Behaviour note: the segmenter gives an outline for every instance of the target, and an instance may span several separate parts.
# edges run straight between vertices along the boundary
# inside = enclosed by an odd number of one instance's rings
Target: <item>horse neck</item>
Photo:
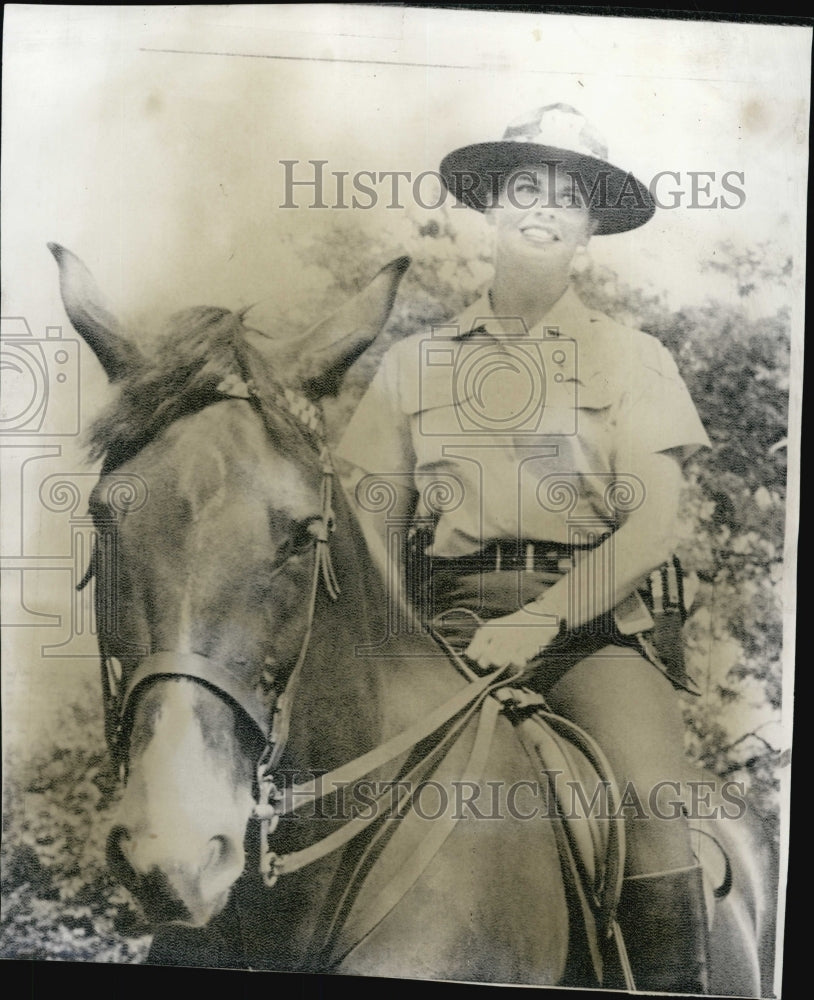
[[[333,602],[320,582],[309,649],[293,700],[287,749],[281,762],[280,778],[301,782],[352,761],[422,717],[463,682],[447,664],[441,662],[437,645],[426,636],[396,636],[381,646],[387,635],[387,596],[385,587],[365,546],[361,532],[343,495],[335,499],[336,528],[330,544],[341,591]],[[255,908],[251,887],[246,890],[246,902],[238,902],[244,943],[249,958],[262,966],[272,958],[274,968],[308,969],[315,958],[325,915],[333,912],[335,890],[347,881],[345,853],[339,849],[278,882],[266,898],[268,907]],[[302,823],[290,823],[286,851],[305,848],[337,830],[336,822],[310,818]],[[395,764],[383,762],[378,775],[384,782],[395,777]],[[337,808],[329,797],[324,809]],[[355,840],[346,850],[354,851]]]
[[[330,544],[340,586],[339,598],[332,602],[320,586],[309,651],[297,694],[297,714],[302,726],[297,740],[297,722],[292,718],[291,733],[297,748],[297,768],[331,768],[354,758],[413,722],[419,713],[448,693],[459,680],[439,654],[438,646],[424,634],[393,635],[389,631],[388,595],[383,580],[365,545],[363,535],[343,493],[335,498],[336,529]],[[318,744],[306,736],[322,727]]]

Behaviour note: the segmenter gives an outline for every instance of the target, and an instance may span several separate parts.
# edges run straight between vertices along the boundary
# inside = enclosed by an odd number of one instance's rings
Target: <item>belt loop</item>
[[[525,570],[529,572],[534,572],[534,544],[530,542],[526,544],[525,559]]]
[[[661,567],[651,573],[650,578],[651,592],[653,604],[653,609],[656,614],[662,614],[664,611],[664,588]]]
[[[664,568],[667,581],[667,600],[670,606],[679,608],[681,603],[679,595],[678,578],[674,563],[671,561],[666,563]]]
[[[501,569],[502,559],[502,554],[501,549],[499,541],[496,545],[495,566],[495,570],[498,571]]]

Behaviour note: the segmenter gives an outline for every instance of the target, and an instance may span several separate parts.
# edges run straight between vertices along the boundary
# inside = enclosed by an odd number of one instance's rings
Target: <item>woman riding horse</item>
[[[372,548],[393,553],[387,537],[400,522],[414,525],[396,574],[435,631],[460,641],[467,620],[478,626],[461,643],[476,667],[528,666],[528,683],[544,692],[550,706],[588,731],[602,745],[620,785],[637,790],[640,806],[658,786],[683,774],[683,724],[676,689],[693,690],[675,649],[661,642],[664,601],[677,613],[680,582],[672,556],[683,464],[709,440],[673,359],[656,339],[584,306],[571,286],[572,265],[592,237],[630,231],[649,221],[656,208],[645,186],[608,162],[606,145],[581,114],[566,104],[542,107],[509,127],[501,140],[458,148],[444,159],[439,171],[448,190],[487,219],[494,233],[494,277],[489,291],[445,327],[408,338],[390,349],[336,452],[354,467],[350,495],[366,474],[388,477],[399,500],[385,513],[370,511],[355,490],[357,512]],[[626,823],[626,876],[618,915],[638,989],[706,993],[708,940],[701,876],[684,818],[636,808]],[[433,480],[457,490],[456,501],[435,510],[418,484]],[[430,585],[422,590],[414,582],[415,556],[428,561]],[[656,570],[648,607],[638,590]]]

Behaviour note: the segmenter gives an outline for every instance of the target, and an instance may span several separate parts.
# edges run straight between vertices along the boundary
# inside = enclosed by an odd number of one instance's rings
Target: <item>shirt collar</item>
[[[543,339],[547,331],[558,330],[560,336],[577,340],[580,334],[592,320],[591,314],[570,285],[548,312],[531,330],[527,331],[519,319],[498,318],[493,312],[488,291],[459,314],[449,325],[458,329],[453,334],[454,339],[464,339],[479,332],[484,332],[496,339],[528,336],[533,339]]]

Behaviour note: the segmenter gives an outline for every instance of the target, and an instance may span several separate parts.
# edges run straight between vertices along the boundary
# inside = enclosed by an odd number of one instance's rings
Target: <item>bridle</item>
[[[201,654],[166,650],[151,652],[141,658],[125,682],[114,667],[117,657],[108,650],[104,628],[99,627],[99,635],[105,735],[109,753],[122,778],[126,775],[127,761],[128,722],[136,693],[147,681],[160,677],[184,677],[202,684],[241,709],[254,724],[268,746],[272,743],[280,749],[274,756],[275,764],[284,746],[290,702],[268,685],[269,693],[259,698],[257,690],[223,669],[212,659]],[[275,389],[261,401],[252,383],[230,374],[220,382],[210,402],[228,398],[249,400],[260,412],[268,429],[264,408],[269,405],[283,410],[296,419],[320,448],[321,480],[321,516],[309,527],[314,539],[313,571],[304,635],[286,687],[296,686],[308,649],[313,627],[319,580],[323,579],[326,592],[331,600],[337,600],[339,590],[331,559],[329,540],[335,526],[333,505],[334,473],[329,453],[324,444],[321,412],[310,400],[288,388]],[[105,525],[97,540],[88,570],[76,589],[82,589],[94,577],[100,578],[99,564],[105,560],[106,540],[110,539],[109,525]],[[107,622],[110,609],[105,606],[106,595],[98,587],[96,598],[98,618]],[[264,664],[263,678],[270,679],[269,671]],[[269,727],[268,718],[273,711],[273,724]]]
[[[99,639],[106,736],[109,752],[123,780],[127,769],[128,722],[138,692],[152,679],[180,677],[202,684],[224,700],[240,708],[264,741],[256,766],[257,799],[250,816],[259,822],[259,872],[266,887],[272,887],[281,875],[293,873],[341,848],[383,818],[406,813],[424,776],[435,768],[465,727],[477,719],[476,737],[464,771],[467,782],[481,779],[499,712],[547,705],[544,699],[511,685],[522,683],[523,669],[500,668],[484,675],[475,674],[460,655],[441,638],[440,643],[456,668],[469,682],[442,704],[389,740],[317,779],[279,788],[274,777],[287,743],[292,709],[313,634],[320,583],[332,602],[341,595],[331,559],[330,541],[336,527],[333,503],[335,474],[325,441],[321,410],[304,396],[285,387],[260,397],[251,382],[233,374],[221,381],[211,402],[226,398],[250,400],[269,427],[266,407],[276,407],[296,419],[318,450],[321,467],[321,513],[310,529],[314,537],[313,560],[304,630],[298,653],[281,691],[271,685],[267,699],[258,698],[257,690],[221,668],[215,660],[200,654],[163,650],[142,657],[126,681],[117,676],[101,627]],[[280,856],[267,843],[282,819],[347,785],[351,785],[406,754],[410,763],[399,773],[403,789],[397,798],[387,791],[379,796],[368,816],[354,815],[320,840],[303,849]],[[436,824],[422,851],[400,873],[401,889],[388,891],[387,909],[362,916],[363,930],[353,929],[352,948],[386,915],[423,872],[460,817],[453,817],[451,822]],[[603,903],[606,924],[610,925],[621,879],[621,851],[612,852],[609,843],[607,865],[612,871]],[[610,771],[603,754],[584,733],[588,754],[600,771]],[[97,549],[88,572],[78,586],[83,588],[96,573]],[[344,928],[334,926],[333,942],[341,944]],[[416,762],[413,752],[419,744],[428,747]]]
[[[273,777],[287,743],[292,710],[313,633],[320,582],[331,602],[341,594],[331,559],[330,540],[336,526],[333,504],[335,472],[325,442],[321,411],[309,399],[288,388],[265,393],[262,400],[251,382],[232,374],[221,381],[211,402],[226,398],[249,400],[260,412],[268,429],[265,406],[275,407],[295,418],[319,452],[321,471],[321,514],[310,530],[314,538],[311,576],[304,630],[298,652],[282,690],[271,689],[266,699],[258,698],[256,689],[221,668],[217,662],[203,654],[165,650],[151,652],[141,658],[125,682],[116,672],[102,629],[98,629],[106,737],[109,753],[123,781],[127,772],[128,724],[137,695],[147,682],[160,678],[184,678],[202,684],[224,700],[237,706],[251,721],[264,742],[256,768],[257,800],[251,816],[260,822],[260,872],[267,887],[273,886],[280,874],[296,871],[348,842],[368,824],[351,821],[326,839],[303,851],[280,858],[268,849],[268,840],[282,818],[331,793],[332,786],[360,779],[435,733],[441,734],[459,715],[457,730],[492,690],[507,683],[506,670],[478,679],[431,715],[373,751],[326,775],[318,788],[316,781],[279,789]],[[91,566],[79,586],[84,587],[97,572],[96,564],[102,557],[97,547]],[[453,650],[447,652],[469,679],[474,676]],[[439,734],[439,747],[451,737]],[[97,605],[105,601],[98,588]],[[101,617],[107,610],[96,608]]]

